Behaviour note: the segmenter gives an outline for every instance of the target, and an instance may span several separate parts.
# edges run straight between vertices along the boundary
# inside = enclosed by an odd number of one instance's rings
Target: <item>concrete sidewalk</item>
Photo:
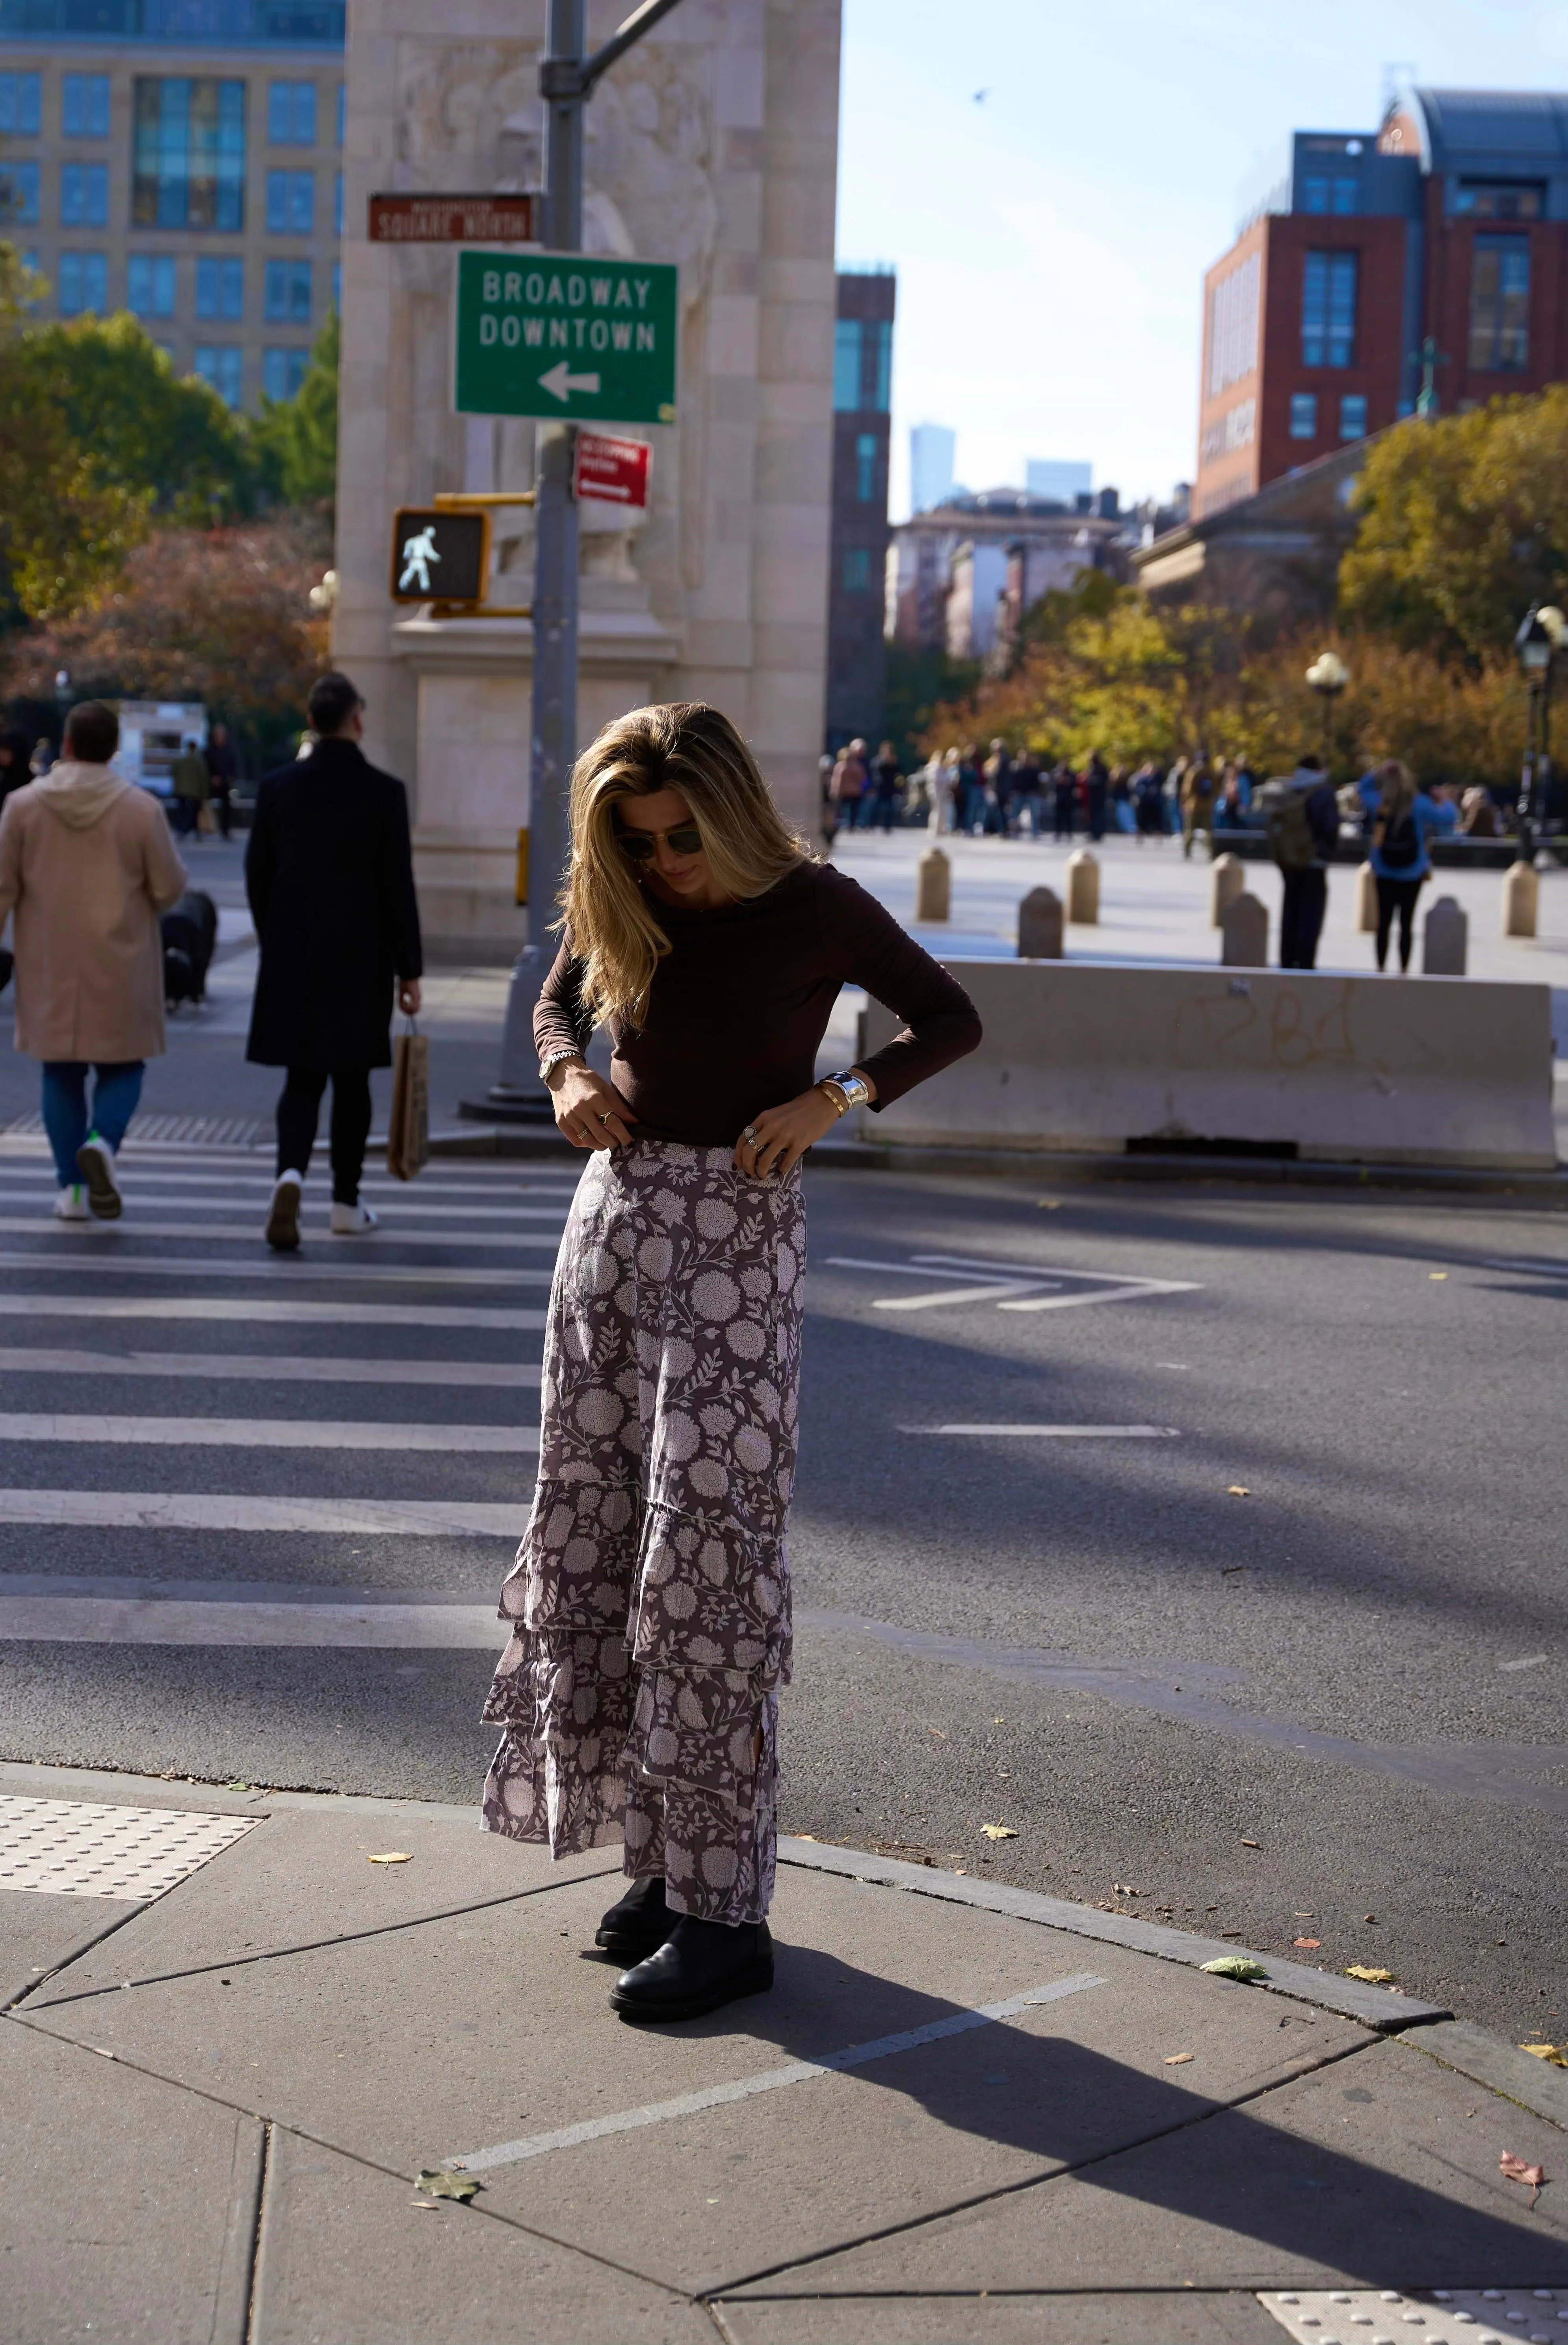
[[[1263,1987],[1204,1974],[1202,1962],[1240,1950],[1091,1909],[799,1840],[782,1846],[776,1990],[690,2026],[644,2032],[610,2015],[608,1968],[583,1954],[620,1876],[611,1851],[561,1865],[481,1833],[470,1810],[228,1789],[15,1765],[0,1767],[0,2345],[147,2339],[158,2345],[480,2345],[524,2339],[572,2345],[1186,2345],[1568,2336],[1568,2076],[1406,1996],[1270,1959]],[[483,2187],[468,2206],[420,2194],[415,2175],[462,2167]],[[1503,2152],[1546,2169],[1540,2192],[1503,2178]]]

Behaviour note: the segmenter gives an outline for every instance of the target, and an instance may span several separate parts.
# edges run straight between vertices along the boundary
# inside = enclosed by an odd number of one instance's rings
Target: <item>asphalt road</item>
[[[1332,1967],[1367,1964],[1517,2040],[1568,2036],[1561,1363],[1568,1247],[1560,1216],[1491,1201],[971,1181],[814,1171],[802,1467],[793,1544],[800,1634],[784,1731],[784,1827],[1197,1926]],[[47,1224],[48,1168],[34,1145],[13,1138],[0,1153],[0,1756],[209,1779],[471,1801],[491,1744],[477,1715],[490,1669],[492,1599],[528,1503],[540,1315],[568,1184],[556,1169],[437,1163],[411,1192],[380,1187],[387,1226],[368,1243],[312,1237],[298,1262],[268,1260],[257,1237],[268,1167],[258,1152],[131,1150],[120,1228],[69,1233]]]

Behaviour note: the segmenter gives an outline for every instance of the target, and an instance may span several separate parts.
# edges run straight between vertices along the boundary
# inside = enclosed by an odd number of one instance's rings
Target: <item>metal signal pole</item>
[[[531,1121],[553,1122],[553,1101],[538,1077],[532,1012],[558,948],[549,928],[570,853],[568,789],[577,748],[579,531],[573,488],[575,426],[547,421],[538,426],[536,472],[536,568],[532,604],[532,678],[527,944],[514,965],[509,990],[500,1077],[489,1093],[488,1107]],[[539,76],[545,109],[546,243],[552,251],[582,250],[585,106],[602,73],[676,6],[680,0],[643,0],[602,48],[586,58],[583,54],[585,0],[549,0],[547,50]]]

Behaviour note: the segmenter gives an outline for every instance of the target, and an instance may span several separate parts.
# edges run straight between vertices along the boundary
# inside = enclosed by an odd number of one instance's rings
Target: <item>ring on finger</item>
[[[744,1128],[743,1138],[754,1147],[758,1144],[759,1137],[754,1124],[749,1122]]]

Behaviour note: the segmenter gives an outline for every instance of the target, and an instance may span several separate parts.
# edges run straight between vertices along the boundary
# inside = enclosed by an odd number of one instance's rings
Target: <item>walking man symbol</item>
[[[402,593],[414,586],[424,592],[430,592],[432,584],[429,565],[441,560],[435,547],[433,524],[427,524],[424,528],[405,541],[400,553],[404,566],[399,581],[399,592]]]

